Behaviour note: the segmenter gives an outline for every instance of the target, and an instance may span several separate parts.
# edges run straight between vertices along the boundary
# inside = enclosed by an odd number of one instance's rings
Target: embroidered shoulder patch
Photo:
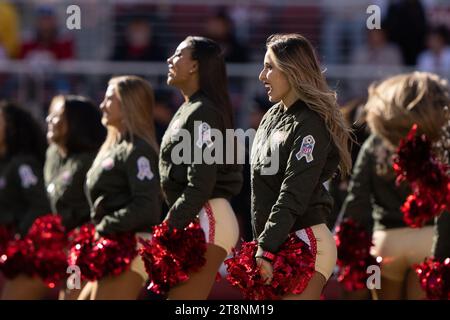
[[[196,143],[196,144],[200,149],[206,142],[207,147],[211,147],[213,144],[211,136],[211,128],[209,124],[205,122],[203,122],[197,127],[198,133],[198,137],[199,137]]]
[[[138,171],[137,178],[142,181],[146,178],[149,180],[151,180],[154,176],[153,171],[152,173],[150,164],[149,160],[146,157],[142,156],[138,158],[137,163]]]
[[[313,159],[313,155],[312,155],[315,143],[315,141],[312,135],[308,135],[303,138],[300,150],[296,155],[297,160],[301,160],[304,156],[306,161],[308,163],[309,163],[314,160]]]
[[[21,183],[22,187],[26,189],[32,186],[37,184],[38,180],[34,173],[29,165],[24,164],[19,167],[18,171],[21,181]]]

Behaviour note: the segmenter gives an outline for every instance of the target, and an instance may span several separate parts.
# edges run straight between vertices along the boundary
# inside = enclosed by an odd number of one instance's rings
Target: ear
[[[190,74],[194,74],[194,73],[198,72],[198,61],[194,60],[192,63],[192,65],[189,71]]]

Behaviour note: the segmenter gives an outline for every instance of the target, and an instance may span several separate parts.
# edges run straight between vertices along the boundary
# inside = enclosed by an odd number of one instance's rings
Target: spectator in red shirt
[[[30,41],[23,42],[21,53],[21,58],[33,61],[40,61],[38,62],[61,60],[74,58],[73,40],[62,38],[58,33],[58,23],[56,15],[53,8],[46,6],[38,7],[35,29],[35,37]]]

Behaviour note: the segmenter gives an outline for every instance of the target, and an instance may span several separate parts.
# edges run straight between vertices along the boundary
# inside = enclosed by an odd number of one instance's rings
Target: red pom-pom
[[[121,233],[112,235],[104,236],[99,238],[93,250],[100,258],[97,260],[102,261],[104,258],[102,267],[103,271],[103,277],[111,275],[116,276],[127,270],[138,253],[136,237],[134,233]]]
[[[311,278],[314,272],[315,258],[311,252],[307,244],[300,239],[294,234],[290,234],[288,238],[281,246],[272,264],[273,268],[273,277],[270,285],[266,285],[264,280],[262,279],[254,257],[257,250],[257,242],[244,242],[239,250],[233,250],[233,257],[224,261],[228,271],[227,279],[232,285],[240,289],[245,299],[260,300],[272,300],[279,299],[283,296],[289,293],[300,294],[305,289]]]
[[[434,217],[440,214],[443,209],[441,205],[435,201],[431,194],[427,195],[415,193],[408,196],[407,199],[401,208],[403,215],[404,220],[406,224],[413,228],[418,228],[422,227],[425,223]]]
[[[448,170],[448,166],[439,162],[433,153],[431,143],[426,136],[417,134],[418,127],[415,123],[405,139],[401,139],[394,158],[393,168],[397,175],[397,183],[406,180],[410,183],[413,192],[407,199],[401,209],[404,215],[404,222],[412,227],[419,227],[423,226],[425,222],[442,213],[450,204],[450,179],[447,174]]]
[[[148,289],[158,294],[165,294],[173,287],[188,280],[190,273],[197,271],[206,263],[204,256],[206,249],[205,235],[198,222],[190,223],[187,227],[182,230],[174,228],[170,229],[166,221],[161,224],[154,227],[151,240],[147,240],[139,239],[142,246],[139,250],[139,254],[142,256],[146,270],[149,275],[150,283]]]
[[[35,276],[35,269],[33,263],[33,257],[35,252],[33,244],[31,240],[26,238],[24,239],[18,239],[10,241],[7,248],[0,258],[0,269],[6,277],[10,279],[14,278],[20,274],[25,274],[29,276]]]
[[[416,272],[419,278],[421,286],[427,294],[427,298],[433,300],[450,300],[450,258],[446,258],[444,262],[440,262],[435,260],[431,258],[427,258],[422,264],[414,266]]]
[[[370,249],[372,245],[372,236],[361,226],[357,222],[350,218],[346,218],[336,229],[335,239],[338,252],[338,262],[343,265],[347,265],[357,261],[364,260],[368,256],[370,256]]]
[[[63,226],[61,216],[57,215],[49,214],[36,219],[30,228],[26,238],[32,241],[35,248],[33,258],[33,264],[36,275],[40,277],[50,288],[54,288],[56,284],[66,277],[67,263],[67,259],[66,250],[68,241],[64,226]]]
[[[348,218],[343,220],[336,230],[335,238],[338,254],[337,264],[339,268],[338,281],[343,284],[344,288],[349,291],[359,290],[366,287],[366,281],[368,277],[367,268],[371,265],[377,265],[376,259],[370,255],[370,249],[373,244],[371,236],[362,226],[351,218]]]
[[[91,224],[86,224],[72,231],[69,236],[70,242],[70,247],[68,259],[69,265],[76,265],[80,268],[82,279],[85,280],[95,281],[109,275],[118,275],[128,269],[132,261],[137,256],[136,241],[135,233],[124,233],[106,236],[95,239],[95,226]]]
[[[338,282],[342,284],[345,290],[350,291],[354,291],[363,289],[367,287],[367,281],[368,277],[367,270],[368,266],[373,265],[378,265],[376,259],[372,256],[369,255],[364,258],[357,260],[353,263],[349,264],[341,264],[339,267],[338,279],[337,277]]]

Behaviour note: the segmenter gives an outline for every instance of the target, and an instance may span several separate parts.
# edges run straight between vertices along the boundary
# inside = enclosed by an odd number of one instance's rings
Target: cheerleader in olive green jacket
[[[434,233],[431,221],[421,228],[411,228],[405,223],[400,209],[411,191],[407,182],[397,185],[395,181],[395,174],[392,167],[392,158],[401,138],[406,137],[412,125],[416,122],[421,133],[425,133],[433,143],[441,136],[441,128],[446,117],[444,107],[450,105],[449,91],[442,79],[433,74],[416,72],[392,77],[377,85],[372,85],[369,89],[369,97],[365,107],[367,114],[367,121],[372,133],[363,145],[358,156],[349,186],[349,191],[342,209],[343,215],[354,219],[366,227],[369,232],[373,232],[372,238],[374,245],[370,253],[375,257],[381,257],[381,288],[378,296],[382,299],[420,299],[425,297],[425,293],[420,289],[417,277],[411,266],[421,262],[432,253],[434,235],[438,235],[441,241],[435,241],[436,253],[441,257],[449,246],[442,241],[449,235],[445,232],[448,213],[444,213]]]
[[[267,50],[264,60],[264,66],[258,78],[264,83],[270,102],[277,102],[264,116],[258,129],[252,148],[251,160],[252,206],[252,219],[254,236],[258,243],[258,249],[255,256],[262,277],[268,283],[272,282],[273,271],[272,262],[281,246],[290,233],[294,233],[308,244],[315,259],[315,272],[304,291],[299,294],[288,294],[282,299],[318,299],[336,264],[336,246],[332,235],[326,224],[326,218],[331,212],[333,201],[324,184],[335,172],[339,165],[343,175],[351,169],[351,159],[348,149],[349,131],[338,108],[335,95],[328,87],[312,47],[307,39],[297,34],[271,36],[267,41]]]
[[[169,208],[169,212],[166,219],[171,227],[184,228],[197,217],[205,234],[207,245],[205,266],[199,271],[191,275],[189,280],[170,290],[168,299],[206,299],[212,287],[218,270],[226,256],[237,243],[239,235],[237,220],[229,202],[231,198],[240,191],[242,184],[242,167],[234,163],[226,162],[225,145],[222,150],[213,139],[212,130],[217,130],[225,139],[225,129],[233,129],[232,108],[227,90],[227,83],[225,65],[219,45],[210,39],[199,37],[187,37],[178,47],[173,55],[168,60],[169,70],[167,83],[179,89],[183,95],[185,101],[175,114],[163,138],[161,148],[159,165],[161,177],[161,183]],[[221,160],[221,164],[215,162],[209,163],[201,156],[200,162],[195,160],[195,153],[204,155],[213,148]],[[176,148],[186,142],[188,150],[182,150],[188,161],[177,162],[173,157],[178,154]],[[179,135],[184,132],[189,136],[181,139]]]
[[[47,138],[50,144],[47,150],[44,175],[47,192],[53,212],[60,215],[64,226],[67,232],[82,225],[90,220],[90,207],[84,189],[86,174],[91,165],[106,134],[106,129],[102,126],[100,112],[94,104],[82,96],[57,96],[52,101],[47,118]],[[76,289],[63,289],[59,298],[66,299],[76,299],[81,291]]]
[[[28,112],[10,103],[0,103],[0,224],[8,226],[21,236],[25,236],[36,218],[42,215],[50,213],[50,208],[46,194],[42,172],[46,145],[45,136],[39,125]],[[23,275],[19,275],[13,279],[7,280],[3,288],[2,299],[42,299],[47,292],[47,288],[41,280]]]
[[[97,233],[102,236],[125,232],[146,233],[137,235],[147,237],[153,226],[160,223],[161,208],[158,166],[158,147],[155,136],[155,130],[153,114],[154,102],[153,91],[149,83],[141,78],[133,76],[123,76],[111,79],[103,101],[100,106],[103,115],[102,122],[107,128],[108,134],[105,141],[87,174],[86,191],[91,210],[91,217],[94,222]],[[92,298],[101,300],[106,299],[136,299],[148,277],[142,259],[138,256],[132,261],[130,269],[115,277],[109,276],[98,281],[96,290]]]

